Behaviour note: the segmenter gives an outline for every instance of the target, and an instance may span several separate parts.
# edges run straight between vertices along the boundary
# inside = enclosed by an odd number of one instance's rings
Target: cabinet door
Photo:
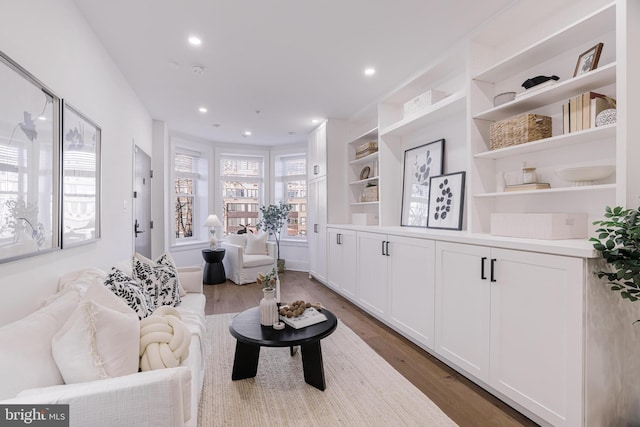
[[[343,230],[328,228],[327,231],[327,249],[328,253],[327,258],[327,285],[337,291],[339,290],[342,277],[342,272],[343,268],[342,263],[342,258],[343,248],[339,243],[340,234]]]
[[[319,280],[325,283],[326,277],[326,209],[324,200],[326,200],[326,179],[309,180],[308,187],[308,201],[307,214],[308,230],[307,235],[309,259],[309,274]]]
[[[358,282],[358,301],[364,308],[372,314],[381,318],[385,317],[387,310],[387,263],[388,258],[386,255],[386,235],[380,234],[361,232],[357,232],[357,238],[358,270],[357,274]]]
[[[357,291],[357,256],[356,233],[355,231],[347,230],[340,230],[339,245],[341,248],[341,264],[340,277],[338,287],[341,294],[351,299],[355,299]]]
[[[435,245],[433,241],[421,239],[389,236],[389,284],[389,321],[401,331],[429,348],[433,348],[434,330],[434,252]]]
[[[582,417],[582,337],[583,263],[582,259],[518,251],[492,249],[492,258],[496,260],[495,279],[491,292],[491,374],[490,385],[497,390],[556,426],[580,425]]]
[[[310,133],[308,140],[307,174],[309,179],[314,179],[322,176],[326,176],[327,152],[327,135],[326,122],[320,125]]]
[[[444,242],[436,242],[435,288],[435,349],[437,353],[479,379],[488,383],[489,366],[490,288],[490,249],[485,247]]]

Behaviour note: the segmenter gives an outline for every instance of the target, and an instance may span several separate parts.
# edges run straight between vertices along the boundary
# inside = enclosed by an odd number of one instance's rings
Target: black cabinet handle
[[[389,241],[387,241],[385,242],[386,252],[386,256],[390,256],[389,249]]]
[[[481,260],[481,280],[486,280],[487,278],[485,274],[485,262],[487,259],[487,257],[482,257]]]
[[[336,240],[338,245],[342,244],[341,243],[341,235],[339,232],[336,236]]]
[[[319,167],[318,165],[314,165],[314,175],[317,175],[319,172]]]
[[[314,233],[318,233],[318,224],[314,224]]]
[[[382,241],[381,244],[382,245],[381,252],[384,257],[386,255],[385,250],[385,241]]]
[[[495,263],[496,259],[491,259],[491,269],[490,274],[491,278],[490,281],[492,282],[496,282],[495,275]]]

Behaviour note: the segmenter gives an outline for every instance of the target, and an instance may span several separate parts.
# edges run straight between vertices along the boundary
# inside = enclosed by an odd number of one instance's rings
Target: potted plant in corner
[[[607,207],[604,214],[605,220],[595,221],[593,225],[600,226],[596,230],[598,237],[593,237],[589,240],[593,243],[594,249],[599,252],[610,267],[610,271],[596,271],[595,273],[600,279],[605,278],[611,286],[611,291],[620,292],[621,297],[630,301],[637,301],[640,297],[640,208],[634,209],[628,209],[618,206],[613,208]]]
[[[261,206],[260,211],[262,216],[260,220],[256,225],[257,229],[267,231],[268,233],[273,235],[276,241],[277,253],[277,260],[278,272],[284,272],[285,260],[280,258],[280,235],[282,228],[287,221],[289,212],[291,210],[291,206],[280,201],[278,205]]]

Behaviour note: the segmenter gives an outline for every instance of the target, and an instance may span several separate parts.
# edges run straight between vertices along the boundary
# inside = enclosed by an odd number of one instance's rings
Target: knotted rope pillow
[[[140,367],[142,371],[146,371],[179,366],[183,360],[188,357],[191,335],[176,309],[170,306],[161,306],[153,312],[153,314],[141,320],[140,327]]]

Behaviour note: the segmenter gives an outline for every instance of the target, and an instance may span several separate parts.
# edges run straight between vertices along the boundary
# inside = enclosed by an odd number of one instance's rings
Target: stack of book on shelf
[[[563,125],[563,134],[579,131],[595,127],[595,118],[601,111],[612,108],[611,101],[616,102],[602,94],[591,92],[587,92],[575,97],[570,98],[568,102],[562,105]]]
[[[521,184],[509,185],[505,186],[505,192],[520,191],[534,190],[545,189],[550,189],[550,183],[527,183],[525,184]]]

